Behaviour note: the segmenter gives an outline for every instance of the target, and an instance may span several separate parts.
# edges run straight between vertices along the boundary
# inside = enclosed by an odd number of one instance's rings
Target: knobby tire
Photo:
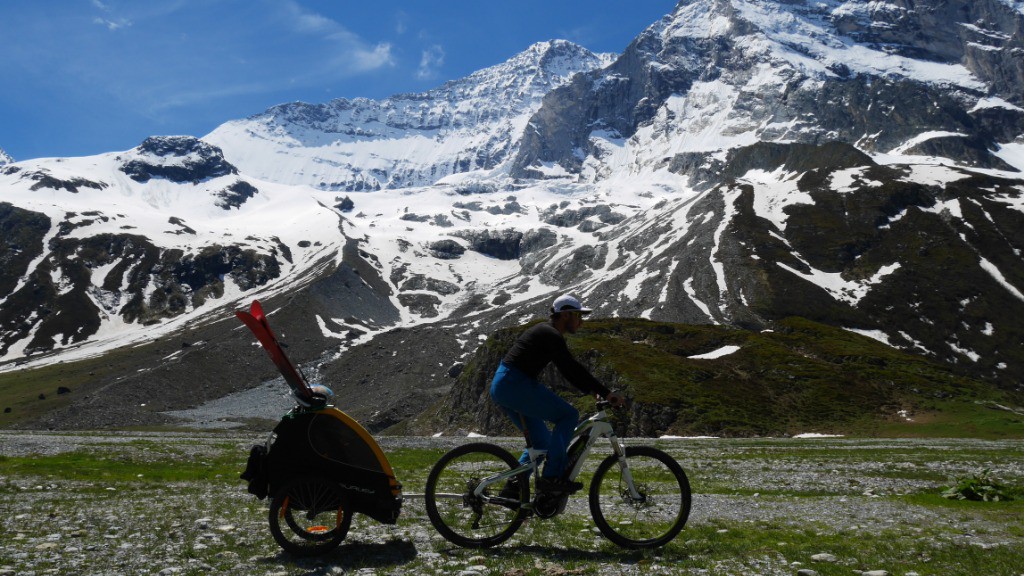
[[[630,549],[659,547],[673,540],[686,524],[691,508],[691,491],[688,479],[683,469],[671,456],[652,446],[625,447],[625,456],[637,487],[644,499],[638,502],[633,500],[629,493],[618,457],[613,455],[602,461],[593,475],[589,492],[589,504],[593,520],[603,535],[617,545]]]
[[[513,536],[525,520],[526,512],[519,504],[486,503],[472,496],[472,491],[484,478],[519,467],[520,463],[505,449],[489,443],[472,443],[457,447],[441,457],[428,474],[425,490],[425,507],[431,523],[442,536],[456,545],[469,548],[485,548],[499,545]],[[529,501],[529,476],[524,476],[518,484],[518,499],[520,503]],[[486,489],[485,494],[497,496],[504,486],[505,482],[500,482]]]

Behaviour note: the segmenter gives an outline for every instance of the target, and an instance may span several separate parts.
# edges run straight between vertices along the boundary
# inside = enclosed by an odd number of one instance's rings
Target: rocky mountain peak
[[[0,149],[0,166],[6,165],[14,162],[14,159],[1,148]]]
[[[140,146],[123,155],[120,170],[137,182],[145,182],[153,178],[165,178],[174,182],[197,182],[221,176],[238,173],[237,169],[226,160],[220,148],[190,136],[161,136],[147,138]]]
[[[597,54],[575,43],[565,40],[552,40],[533,44],[527,49],[501,65],[486,69],[476,74],[513,73],[518,75],[535,70],[544,74],[567,78],[579,72],[603,67],[612,62],[617,55],[611,54]]]
[[[832,139],[851,143],[866,151],[946,157],[967,165],[1004,169],[1010,167],[993,153],[1024,131],[1024,109],[1018,106],[1024,93],[1024,68],[1019,64],[1024,45],[1022,5],[996,0],[973,2],[770,2],[763,0],[682,0],[673,13],[641,33],[614,64],[554,89],[531,122],[537,129],[526,133],[511,171],[518,177],[538,177],[538,167],[558,165],[562,171],[596,180],[615,171],[601,162],[626,140],[634,164],[656,169],[681,153],[712,153],[759,141],[818,143]]]
[[[671,54],[685,58],[678,46],[713,39],[737,44],[732,47],[750,55],[757,52],[814,76],[865,74],[890,78],[911,78],[985,92],[990,90],[1017,104],[1024,93],[1024,69],[1020,65],[1020,51],[1024,46],[1024,4],[1010,0],[983,0],[968,2],[890,0],[884,2],[861,0],[838,2],[782,2],[763,0],[682,0],[671,15],[639,37],[660,36],[663,58]],[[949,68],[943,70],[942,64],[963,67],[968,75]]]
[[[485,96],[492,100],[497,97],[499,101],[488,106],[488,101],[481,100],[474,103],[493,109],[511,105],[515,109],[522,108],[522,96],[542,96],[553,86],[563,82],[579,72],[593,70],[612,62],[612,55],[599,55],[569,41],[555,40],[536,43],[503,63],[480,70],[464,78],[447,82],[442,86],[423,93],[399,94],[380,101],[366,98],[339,98],[324,104],[310,104],[299,102],[277,105],[251,119],[271,122],[288,131],[290,125],[343,134],[369,136],[345,128],[358,120],[375,120],[397,127],[410,127],[410,123],[401,114],[403,108],[413,107],[420,110],[442,104],[452,106],[463,104],[469,99],[478,99]],[[443,126],[444,122],[432,122],[428,119],[411,127],[430,128]]]

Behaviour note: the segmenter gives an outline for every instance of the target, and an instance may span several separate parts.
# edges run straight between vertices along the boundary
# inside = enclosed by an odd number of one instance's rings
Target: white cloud
[[[391,51],[391,44],[387,43],[382,43],[370,50],[356,50],[352,55],[354,58],[352,63],[354,71],[364,71],[376,69],[386,66],[393,65],[394,61]]]
[[[441,46],[435,44],[426,49],[422,53],[420,63],[416,75],[420,80],[434,78],[437,74],[437,69],[444,64],[445,52]]]
[[[131,26],[132,22],[124,18],[118,18],[116,21],[98,17],[97,17],[92,21],[96,24],[104,26],[112,31]]]
[[[93,23],[103,26],[112,31],[131,26],[133,21],[122,17],[112,18],[99,16],[93,19]],[[92,5],[100,11],[106,14],[110,14],[113,10],[106,4],[99,0],[92,0]]]
[[[298,7],[293,6],[294,10],[290,23],[296,31],[313,33],[322,32],[334,32],[340,25],[336,22],[328,18],[318,14],[306,11]]]
[[[282,4],[286,17],[285,25],[300,34],[313,34],[322,36],[324,40],[334,44],[340,55],[332,60],[335,64],[332,68],[350,72],[363,72],[394,64],[390,43],[381,43],[374,46],[368,45],[360,36],[334,20],[307,9],[294,1],[289,1]]]

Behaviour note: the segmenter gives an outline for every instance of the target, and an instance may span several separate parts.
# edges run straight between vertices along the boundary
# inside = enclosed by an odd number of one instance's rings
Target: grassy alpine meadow
[[[407,498],[398,525],[388,527],[358,514],[345,541],[327,556],[298,560],[281,551],[268,532],[267,501],[256,500],[238,478],[251,445],[265,440],[259,433],[105,433],[76,434],[0,431],[0,575],[84,574],[241,575],[358,574],[544,574],[757,574],[1024,575],[1024,444],[1016,440],[796,438],[775,439],[627,439],[628,444],[652,444],[672,455],[686,470],[693,488],[693,506],[687,526],[672,543],[654,551],[625,551],[602,537],[591,520],[584,493],[577,494],[562,515],[550,520],[530,519],[509,542],[489,550],[463,550],[442,539],[429,523],[419,497],[431,466],[447,450],[473,438],[381,438],[381,444],[404,487]],[[583,482],[611,450],[600,445],[589,461]],[[520,439],[488,439],[517,453]],[[965,498],[986,495],[989,501]]]

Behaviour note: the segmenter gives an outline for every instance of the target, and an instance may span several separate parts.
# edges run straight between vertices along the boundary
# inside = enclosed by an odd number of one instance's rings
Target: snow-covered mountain
[[[13,163],[14,159],[1,148],[0,149],[0,166],[7,164]]]
[[[202,343],[189,342],[187,356],[203,360],[201,400],[244,386],[216,363],[229,345],[227,312],[255,296],[273,302],[288,333],[301,332],[306,366],[329,384],[364,391],[391,386],[392,399],[361,415],[377,425],[406,417],[450,383],[446,376],[492,329],[541,315],[551,296],[571,289],[603,314],[767,329],[786,316],[800,316],[861,332],[1011,389],[1024,378],[1024,262],[1024,2],[1005,0],[904,2],[852,1],[684,0],[612,60],[561,41],[538,44],[506,62],[422,94],[278,106],[250,118],[226,123],[204,138],[153,137],[134,150],[92,157],[19,162],[0,168],[0,262],[0,362],[37,365],[79,357],[206,326]],[[182,406],[166,391],[196,378],[179,349],[142,374],[119,378],[116,386],[166,398],[133,415]]]
[[[763,141],[813,143],[840,141],[872,154],[947,157],[961,165],[1007,169],[1013,164],[1002,156],[1019,157],[1024,84],[1021,4],[1005,0],[969,2],[799,2],[696,0],[681,2],[674,13],[641,34],[611,68],[577,78],[546,104],[560,112],[537,117],[536,128],[526,134],[513,173],[527,177],[534,166],[552,162],[591,180],[624,166],[656,168],[672,162],[685,163],[694,170],[716,166],[695,159]],[[565,131],[566,123],[582,129]]]
[[[176,322],[202,313],[205,302],[216,303],[258,287],[273,288],[276,282],[294,283],[322,259],[332,260],[341,249],[337,217],[303,191],[240,176],[215,147],[191,137],[154,137],[128,152],[80,158],[34,160],[9,165],[0,172],[3,193],[0,214],[6,234],[0,252],[5,263],[0,308],[0,355],[13,360],[44,351],[65,349],[83,343],[103,349],[153,338],[175,328]]]
[[[6,248],[12,259],[6,292],[0,296],[0,359],[9,360],[71,346],[87,355],[119,343],[154,337],[228,302],[229,298],[259,287],[262,296],[292,290],[343,261],[346,245],[362,244],[391,287],[378,290],[387,306],[344,311],[357,324],[410,324],[438,316],[439,292],[449,305],[463,295],[464,277],[481,284],[515,272],[514,263],[496,266],[486,256],[471,252],[441,275],[418,254],[464,249],[437,233],[454,222],[488,228],[509,214],[491,214],[468,200],[453,210],[454,189],[393,188],[404,178],[428,184],[454,172],[488,167],[458,159],[474,146],[473,157],[506,160],[543,95],[575,74],[611,61],[568,42],[554,41],[535,45],[506,62],[424,94],[399,96],[382,102],[341,100],[323,105],[285,104],[248,120],[228,122],[203,140],[187,137],[152,137],[134,150],[85,158],[36,160],[9,166],[0,174],[1,200],[11,204],[9,224],[28,237]],[[461,230],[470,241],[491,245],[490,231]],[[357,202],[326,189],[338,188],[379,192],[357,195]],[[425,216],[409,210],[427,206],[443,207],[444,217]],[[39,310],[73,309],[77,320],[43,313]],[[494,189],[491,184],[457,185],[458,191]],[[89,248],[90,258],[78,257]]]
[[[567,41],[550,41],[534,45],[509,60],[422,94],[403,94],[379,101],[360,98],[352,100],[340,99],[324,104],[293,103],[276,106],[257,116],[224,124],[203,139],[224,149],[228,159],[245,173],[266,180],[288,184],[303,184],[327,191],[367,191],[432,185],[448,175],[473,171],[489,171],[505,164],[516,151],[530,117],[540,106],[543,97],[578,73],[594,70],[610,63],[613,55],[598,55]]]

